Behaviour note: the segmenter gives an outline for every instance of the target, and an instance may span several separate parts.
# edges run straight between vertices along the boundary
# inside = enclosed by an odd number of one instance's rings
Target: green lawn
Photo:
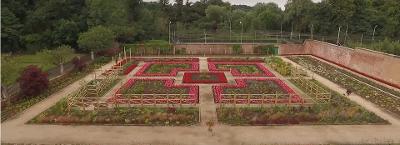
[[[46,71],[54,67],[56,67],[56,65],[51,62],[49,56],[41,53],[36,54],[12,55],[11,56],[7,54],[1,54],[1,83],[4,85],[9,85],[14,83],[20,75],[20,74],[26,66],[32,65],[36,65],[43,69],[42,70]],[[82,54],[73,54],[69,56],[68,55],[69,60],[76,56],[80,55]]]

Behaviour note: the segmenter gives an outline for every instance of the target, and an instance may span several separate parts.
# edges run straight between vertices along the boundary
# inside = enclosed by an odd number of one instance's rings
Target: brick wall
[[[326,60],[352,70],[359,73],[396,87],[400,89],[400,57],[388,54],[372,51],[365,49],[359,48],[355,49],[339,46],[329,43],[319,41],[311,40],[307,40],[302,44],[281,44],[279,52],[280,55],[303,54],[307,54],[315,56]]]
[[[176,44],[175,46],[176,50],[185,49],[187,54],[193,54],[200,55],[204,54],[209,55],[211,54],[216,55],[233,54],[234,53],[232,50],[232,44],[212,44],[192,43],[190,44]],[[242,44],[242,54],[254,54],[254,47],[259,45],[255,44]]]

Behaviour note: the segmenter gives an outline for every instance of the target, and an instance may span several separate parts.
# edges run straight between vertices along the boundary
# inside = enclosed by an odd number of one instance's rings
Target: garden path
[[[358,95],[354,93],[348,96],[350,100],[351,100],[355,102],[363,107],[379,116],[384,119],[387,120],[394,125],[399,125],[400,127],[400,119],[394,117],[388,113],[381,109],[376,105],[372,103]],[[346,94],[346,89],[334,83],[323,77],[308,70],[294,62],[284,57],[280,57],[285,61],[288,62],[295,66],[300,68],[304,68],[308,74],[318,81],[325,85],[331,89],[342,94]]]
[[[81,126],[63,125],[29,125],[24,123],[46,109],[53,105],[66,95],[79,87],[79,82],[76,82],[71,85],[56,93],[25,111],[15,119],[12,119],[2,123],[1,128],[2,133],[1,138],[1,143],[24,143],[47,144],[139,144],[168,145],[172,144],[179,145],[243,145],[266,144],[329,144],[340,143],[344,144],[375,143],[400,143],[400,126],[392,117],[366,101],[360,100],[359,96],[350,95],[350,98],[371,110],[386,119],[388,118],[392,125],[343,125],[285,126],[230,126],[219,124],[214,127],[214,133],[213,137],[207,130],[207,127],[203,126],[173,127],[128,126],[107,126],[85,125]],[[342,93],[344,90],[331,82],[322,78],[316,77],[319,81],[323,81],[329,87]],[[206,92],[201,91],[201,98],[206,98],[203,96],[211,95]],[[110,63],[102,68],[109,68],[113,64]],[[93,77],[89,75],[83,78],[87,80]],[[211,87],[201,86],[205,88],[200,90],[208,90]],[[213,100],[204,100],[210,102]],[[207,97],[212,98],[212,96]]]
[[[200,115],[201,125],[205,126],[206,124],[206,122],[210,121],[217,122],[216,105],[215,105],[211,85],[209,84],[200,84],[199,87],[199,103]],[[199,68],[200,72],[208,72],[208,66],[207,59],[204,57],[200,57],[199,60]]]

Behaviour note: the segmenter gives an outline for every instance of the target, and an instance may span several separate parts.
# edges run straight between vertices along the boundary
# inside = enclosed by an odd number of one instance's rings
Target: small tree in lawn
[[[55,65],[60,65],[60,73],[63,74],[64,72],[64,64],[68,59],[69,58],[74,54],[74,50],[68,45],[62,45],[60,46],[54,50],[53,49],[50,55],[51,55],[51,59]]]
[[[31,65],[27,67],[26,67],[24,71],[21,74],[20,78],[18,79],[20,86],[21,91],[23,94],[24,95],[30,97],[39,95],[41,93],[47,89],[49,85],[49,81],[47,73],[42,71],[41,69],[36,66],[32,65]]]
[[[108,48],[112,47],[115,37],[115,35],[112,30],[102,26],[98,26],[91,28],[86,32],[80,34],[78,42],[79,46],[80,47],[91,52],[91,58],[93,61],[94,57],[94,51],[98,51],[107,49]]]

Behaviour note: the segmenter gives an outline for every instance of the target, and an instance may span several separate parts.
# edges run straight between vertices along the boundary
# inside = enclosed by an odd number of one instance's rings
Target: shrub
[[[22,94],[29,97],[36,96],[38,95],[48,88],[49,84],[49,81],[47,73],[42,71],[41,69],[36,66],[32,65],[28,66],[27,66],[23,72],[21,74],[20,78],[18,79],[20,86]]]
[[[74,65],[74,69],[79,71],[83,71],[86,67],[86,62],[82,59],[78,57],[74,57],[72,61],[72,62]]]
[[[242,50],[241,45],[237,44],[236,44],[232,46],[232,50],[234,54],[241,54],[242,52]]]

